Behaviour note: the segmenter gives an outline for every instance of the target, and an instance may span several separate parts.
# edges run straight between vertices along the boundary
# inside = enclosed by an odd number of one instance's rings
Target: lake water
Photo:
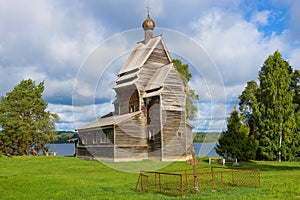
[[[73,156],[75,152],[75,147],[74,143],[67,143],[63,144],[47,144],[47,146],[53,151],[51,152],[56,152],[56,155],[59,156]],[[216,144],[214,143],[194,143],[195,154],[201,156],[218,156],[214,148]],[[53,153],[52,154],[53,156]]]
[[[214,148],[215,148],[216,144],[214,143],[196,143],[192,144],[194,145],[195,154],[199,156],[219,156],[216,152]]]
[[[53,152],[56,152],[56,155],[59,156],[73,156],[75,152],[75,144],[73,143],[65,143],[63,144],[49,144],[45,145],[48,146],[52,151],[51,155],[53,155]]]

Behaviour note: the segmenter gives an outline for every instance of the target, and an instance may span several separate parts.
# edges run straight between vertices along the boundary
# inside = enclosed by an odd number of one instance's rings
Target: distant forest
[[[216,132],[194,132],[193,135],[193,142],[196,143],[214,143],[218,141],[219,135],[222,133]]]
[[[67,143],[74,142],[74,140],[72,142],[72,139],[75,139],[78,138],[78,134],[77,132],[69,131],[55,131],[56,135],[57,133],[57,139],[53,142],[57,144],[60,143]]]

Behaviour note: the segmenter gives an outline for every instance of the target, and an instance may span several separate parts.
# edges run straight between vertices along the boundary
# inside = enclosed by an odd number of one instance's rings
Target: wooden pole
[[[198,193],[199,191],[198,187],[197,172],[197,164],[195,155],[194,146],[192,149],[193,166],[194,184],[194,189],[195,193]]]

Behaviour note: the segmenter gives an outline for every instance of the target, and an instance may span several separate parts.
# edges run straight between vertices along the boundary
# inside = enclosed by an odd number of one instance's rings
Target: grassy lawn
[[[161,194],[151,193],[138,193],[134,191],[138,175],[137,173],[130,173],[122,172],[108,167],[100,162],[82,160],[70,157],[52,157],[14,157],[12,158],[0,157],[0,199],[76,199],[181,199],[181,197],[172,197]],[[184,197],[184,199],[261,199],[269,200],[272,199],[300,199],[300,162],[251,162],[247,163],[241,163],[241,168],[259,168],[261,171],[261,188],[241,188],[233,187],[222,190],[201,192],[200,194]],[[164,170],[174,170],[191,168],[191,165],[181,162],[176,162],[167,166]],[[118,163],[114,165],[122,165],[126,168],[135,168],[141,165],[147,166],[150,161],[142,161],[140,162]],[[208,166],[207,162],[198,163],[199,167]]]

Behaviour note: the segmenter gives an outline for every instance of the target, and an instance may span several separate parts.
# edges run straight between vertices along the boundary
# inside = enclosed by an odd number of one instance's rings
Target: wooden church
[[[142,25],[145,32],[145,37],[143,41],[137,43],[135,48],[118,74],[114,88],[116,94],[116,98],[114,102],[114,112],[93,121],[81,127],[77,128],[79,136],[79,141],[76,150],[77,157],[82,158],[93,158],[103,161],[110,161],[114,162],[127,161],[134,161],[146,159],[158,161],[164,161],[185,160],[191,158],[192,142],[192,131],[193,127],[186,118],[186,98],[187,86],[174,66],[174,65],[161,35],[153,37],[153,30],[155,27],[155,23],[148,15]]]

